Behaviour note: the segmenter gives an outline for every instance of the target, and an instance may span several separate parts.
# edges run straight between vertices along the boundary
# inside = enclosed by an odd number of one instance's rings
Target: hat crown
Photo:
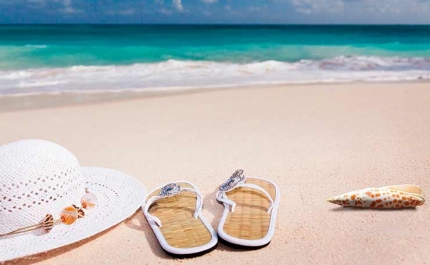
[[[80,200],[81,196],[85,194],[85,185],[79,164],[75,156],[63,147],[51,142],[40,140],[24,140],[0,146],[0,233],[5,233],[18,228],[38,223],[47,213],[52,214],[54,218],[58,218],[60,213],[63,208],[72,204],[77,204]]]

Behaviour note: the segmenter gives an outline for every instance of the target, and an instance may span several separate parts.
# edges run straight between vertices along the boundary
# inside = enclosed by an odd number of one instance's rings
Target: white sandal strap
[[[219,190],[216,195],[217,200],[223,203],[225,207],[230,207],[230,211],[234,213],[236,203],[228,198],[226,192],[232,191],[236,188],[240,187],[244,187],[258,190],[259,191],[266,195],[266,196],[270,201],[270,205],[268,208],[267,213],[271,212],[274,203],[272,198],[268,192],[259,185],[249,183],[245,183],[246,179],[243,174],[243,170],[237,170],[227,181],[220,186]]]
[[[196,194],[196,200],[195,211],[193,215],[193,216],[196,220],[200,214],[202,210],[202,200],[201,196],[198,191],[195,190],[190,188],[181,188],[179,184],[178,186],[176,183],[170,183],[163,187],[158,195],[152,197],[146,202],[144,210],[144,213],[148,220],[148,221],[152,221],[155,222],[160,228],[162,225],[160,219],[154,216],[149,213],[149,209],[150,207],[154,202],[163,198],[170,197],[177,195],[181,192],[185,191],[187,192],[191,192]]]

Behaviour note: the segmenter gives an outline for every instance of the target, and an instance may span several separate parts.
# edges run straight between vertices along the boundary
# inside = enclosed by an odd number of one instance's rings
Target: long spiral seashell
[[[328,202],[340,205],[346,207],[373,208],[406,208],[419,206],[424,204],[425,198],[421,188],[415,185],[396,185],[392,186],[387,186],[379,188],[369,188],[353,191],[326,199]]]

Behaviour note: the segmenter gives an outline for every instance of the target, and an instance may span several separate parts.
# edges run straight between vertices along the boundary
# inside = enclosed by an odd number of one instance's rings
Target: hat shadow
[[[83,245],[93,241],[104,235],[113,229],[121,223],[113,226],[95,235],[90,237],[71,244],[66,246],[65,246],[42,253],[40,253],[28,256],[7,261],[0,263],[3,265],[19,264],[22,265],[33,264],[37,262],[46,261],[55,257],[62,255]]]
[[[165,253],[165,252],[162,248],[158,242],[158,241],[144,216],[142,211],[139,209],[135,214],[124,221],[124,223],[127,227],[144,233],[145,237],[147,240],[152,252],[158,257],[164,259],[170,259],[172,260],[176,258],[171,256]]]

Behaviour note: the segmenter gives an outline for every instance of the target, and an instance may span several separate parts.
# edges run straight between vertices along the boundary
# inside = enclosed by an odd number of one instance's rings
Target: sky
[[[28,24],[37,23],[168,23],[199,23],[278,24],[430,24],[430,0],[0,0],[0,23],[24,23]]]

